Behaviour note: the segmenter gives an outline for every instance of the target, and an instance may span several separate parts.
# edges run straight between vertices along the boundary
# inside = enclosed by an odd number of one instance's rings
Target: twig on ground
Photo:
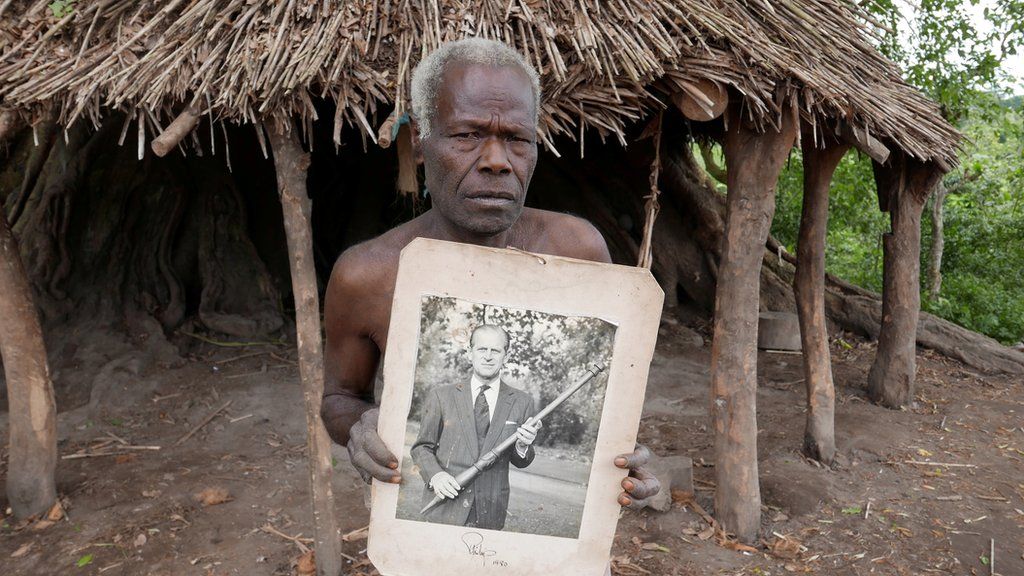
[[[178,397],[182,395],[179,391],[178,393],[174,393],[163,396],[158,395],[154,395],[152,402],[154,403],[158,403],[164,400],[170,399],[171,398]]]
[[[342,536],[342,541],[347,542],[366,539],[368,535],[368,526],[364,526],[364,527],[351,531],[347,533]]]
[[[197,334],[183,331],[180,333],[203,342],[222,347],[229,347],[234,348],[238,347],[261,346],[280,346],[285,343],[282,341],[261,341],[243,342],[221,341]]]
[[[232,357],[222,360],[213,360],[212,363],[220,365],[226,364],[244,359],[267,354],[272,352],[268,351],[259,351],[257,352],[248,353]]]
[[[976,468],[979,466],[971,464],[951,463],[933,462],[910,460],[905,460],[904,463],[927,466],[955,467],[972,468]]]
[[[177,441],[173,446],[177,446],[186,441],[202,428],[216,417],[220,413],[231,405],[232,400],[229,400],[219,408],[212,412],[197,425],[194,427]]]
[[[61,456],[63,460],[67,460],[111,456],[116,456],[134,454],[133,451],[148,450],[160,450],[161,446],[138,446],[129,445],[125,446],[120,446],[117,451],[89,452],[83,452]]]
[[[990,576],[995,576],[995,559],[994,538],[990,538],[990,551],[989,560]]]

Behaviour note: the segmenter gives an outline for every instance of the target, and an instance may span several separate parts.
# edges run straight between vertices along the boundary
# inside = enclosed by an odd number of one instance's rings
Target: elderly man
[[[413,239],[421,237],[496,247],[505,247],[607,263],[611,258],[602,236],[589,222],[573,216],[524,207],[525,196],[537,161],[537,130],[540,93],[538,74],[522,56],[502,43],[480,39],[468,39],[443,45],[418,64],[412,81],[412,127],[417,161],[422,163],[432,208],[416,218],[341,254],[334,267],[325,298],[325,389],[321,414],[332,439],[348,448],[353,464],[368,483],[371,478],[399,484],[398,462],[377,434],[378,411],[373,400],[373,383],[386,344],[400,251]],[[660,488],[657,479],[640,468],[650,455],[640,446],[634,453],[616,457],[615,466],[630,470],[618,499],[622,506],[640,506]]]
[[[465,381],[434,389],[427,397],[418,437],[411,449],[412,458],[419,468],[427,487],[424,493],[424,506],[436,496],[445,500],[427,513],[427,521],[497,530],[504,529],[509,499],[509,464],[525,469],[534,459],[533,443],[542,422],[526,422],[535,412],[532,397],[501,380],[501,370],[508,352],[509,336],[505,330],[495,325],[484,324],[475,328],[470,338],[470,355],[474,372]],[[512,435],[517,436],[514,448],[503,453],[467,487],[460,486],[455,476],[468,469],[485,453]]]

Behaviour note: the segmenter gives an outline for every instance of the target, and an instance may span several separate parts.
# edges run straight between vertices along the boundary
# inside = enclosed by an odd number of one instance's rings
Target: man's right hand
[[[430,481],[430,486],[436,495],[443,499],[448,498],[453,499],[457,497],[461,487],[454,477],[447,472],[441,471],[434,475]]]
[[[366,483],[370,483],[372,477],[384,482],[397,484],[401,482],[401,477],[397,471],[398,465],[397,459],[387,448],[381,439],[377,431],[379,409],[373,408],[363,413],[358,421],[350,429],[347,447],[351,462]]]

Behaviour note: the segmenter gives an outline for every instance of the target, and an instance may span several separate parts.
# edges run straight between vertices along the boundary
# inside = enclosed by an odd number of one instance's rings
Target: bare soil
[[[1024,383],[1020,377],[989,377],[929,352],[919,351],[917,405],[908,411],[889,411],[867,402],[864,387],[875,344],[844,335],[832,347],[837,392],[836,421],[839,465],[826,469],[800,455],[804,423],[804,394],[799,354],[761,353],[759,361],[759,443],[764,541],[751,552],[713,535],[692,504],[681,498],[668,512],[624,512],[615,541],[613,572],[620,575],[767,574],[981,574],[1024,575]],[[294,354],[288,346],[229,348],[204,343],[182,366],[140,370],[138,375],[122,375],[107,388],[103,402],[62,412],[59,417],[60,460],[58,486],[66,513],[60,520],[25,523],[4,515],[0,532],[0,573],[7,575],[284,575],[293,574],[312,527],[305,454],[304,415]],[[694,458],[698,505],[712,514],[714,482],[712,425],[707,415],[710,349],[696,344],[694,332],[666,317],[652,369],[640,439],[661,455],[681,454]],[[367,525],[366,490],[340,447],[335,446],[335,492],[343,531],[355,531]],[[356,533],[344,547],[352,574],[376,574],[365,557],[365,538]],[[175,443],[217,409],[221,412],[189,439]],[[0,474],[6,475],[6,450],[1,453]],[[7,431],[6,413],[0,415],[0,430]]]

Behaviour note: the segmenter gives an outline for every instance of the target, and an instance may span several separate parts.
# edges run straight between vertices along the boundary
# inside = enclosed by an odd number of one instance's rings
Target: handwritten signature
[[[485,548],[483,541],[483,537],[480,533],[474,532],[468,532],[462,535],[462,541],[466,548],[469,555],[474,556],[479,556],[484,566],[488,566],[488,558],[497,555],[496,551]],[[490,562],[493,565],[507,566],[506,562],[498,560],[494,560]]]

